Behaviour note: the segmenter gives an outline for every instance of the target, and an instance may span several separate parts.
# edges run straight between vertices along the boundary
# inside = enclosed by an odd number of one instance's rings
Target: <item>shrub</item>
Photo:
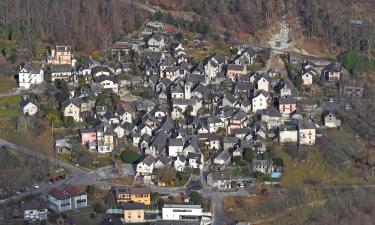
[[[343,56],[342,61],[343,66],[350,71],[352,75],[355,75],[364,72],[375,71],[375,59],[363,54],[357,52],[351,51],[349,51]]]
[[[130,164],[136,162],[139,158],[139,154],[133,151],[123,151],[120,156],[122,161],[125,163],[129,163]]]
[[[103,204],[102,204],[98,202],[99,203],[95,203],[93,206],[94,212],[99,213],[97,214],[102,213],[104,212],[104,208]]]
[[[202,198],[198,192],[192,191],[191,194],[191,200],[193,204],[199,204],[202,200]]]

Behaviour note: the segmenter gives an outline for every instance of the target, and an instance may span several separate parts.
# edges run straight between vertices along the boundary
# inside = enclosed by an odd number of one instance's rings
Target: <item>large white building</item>
[[[48,193],[47,200],[49,208],[57,212],[60,212],[87,207],[87,194],[83,191],[81,191],[78,187],[70,185],[68,185],[61,189],[52,188]]]
[[[56,80],[63,80],[68,81],[69,79],[72,75],[72,68],[70,64],[58,64],[56,65],[52,65],[51,68],[51,80],[52,82]]]
[[[168,142],[168,156],[172,157],[176,157],[181,154],[182,154],[184,145],[184,142],[182,138],[170,138]]]
[[[201,205],[194,205],[174,204],[165,204],[162,209],[162,219],[165,220],[172,220],[174,221],[188,219],[199,219],[202,215],[202,209]]]
[[[316,142],[316,128],[314,124],[312,122],[304,120],[305,121],[299,121],[298,127],[299,131],[299,144],[302,145],[314,145]]]
[[[279,131],[279,142],[282,143],[297,143],[298,141],[298,131],[296,126],[295,125],[292,125],[288,126],[280,126]]]
[[[19,73],[18,74],[18,81],[19,87],[23,88],[28,89],[33,85],[37,85],[43,83],[44,81],[44,71],[41,69],[33,69],[30,63],[25,63],[20,69]]]
[[[259,110],[267,109],[268,108],[268,104],[270,97],[268,93],[264,91],[260,91],[252,100],[252,110],[254,113],[258,111]]]

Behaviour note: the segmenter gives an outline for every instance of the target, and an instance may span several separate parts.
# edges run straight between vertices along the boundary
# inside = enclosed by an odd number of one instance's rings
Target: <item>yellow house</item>
[[[110,132],[106,133],[108,132],[104,133],[104,145],[110,145],[113,149],[114,147],[114,136],[112,132]]]
[[[72,63],[72,59],[71,46],[56,46],[56,48],[55,49],[51,49],[51,54],[47,59],[47,63],[50,64],[67,64],[71,65]]]
[[[246,67],[242,65],[228,64],[227,69],[227,77],[231,79],[232,80],[233,80],[238,76],[245,75],[246,73]]]
[[[151,191],[149,188],[145,187],[119,187],[115,189],[116,201],[119,204],[131,202],[138,203],[142,203],[146,205],[150,205],[151,203]]]
[[[141,203],[127,203],[123,204],[124,215],[124,219],[125,223],[133,223],[144,222],[144,217],[145,205]]]

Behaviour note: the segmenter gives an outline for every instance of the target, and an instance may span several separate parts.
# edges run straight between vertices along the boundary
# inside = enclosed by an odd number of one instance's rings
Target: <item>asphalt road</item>
[[[0,146],[4,146],[27,155],[29,155],[42,160],[48,160],[52,163],[70,171],[70,172],[64,180],[56,182],[52,184],[46,183],[48,182],[39,183],[39,188],[31,191],[31,193],[41,193],[44,198],[52,187],[53,188],[61,187],[67,184],[82,185],[94,185],[98,187],[110,189],[112,187],[117,185],[100,179],[106,174],[111,174],[113,168],[103,168],[93,171],[84,170],[66,162],[30,149],[22,147],[2,139],[0,139]],[[206,163],[204,168],[198,178],[201,182],[203,187],[200,191],[204,197],[211,198],[212,203],[211,212],[213,220],[213,225],[222,224],[223,219],[230,220],[230,218],[225,216],[222,207],[222,201],[225,196],[247,195],[248,193],[242,190],[235,192],[220,192],[212,190],[208,185],[203,175],[209,170],[210,163]],[[182,192],[186,192],[186,187],[164,187],[150,186],[152,192],[158,192],[161,194],[178,195]],[[124,168],[125,171],[130,174],[134,174],[134,168]]]

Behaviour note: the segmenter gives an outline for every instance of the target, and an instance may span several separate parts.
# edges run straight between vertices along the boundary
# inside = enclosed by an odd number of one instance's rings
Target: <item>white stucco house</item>
[[[27,97],[23,97],[23,99],[21,101],[20,106],[23,114],[26,115],[32,116],[36,114],[38,111],[38,105],[34,99],[28,98]]]
[[[41,69],[33,69],[31,63],[25,63],[24,65],[20,67],[20,69],[18,73],[18,83],[19,87],[23,88],[28,89],[33,85],[38,85],[44,82],[44,71]]]
[[[311,122],[306,120],[300,120],[298,124],[299,138],[299,144],[302,145],[314,145],[316,142],[316,129],[315,125]]]
[[[254,113],[258,111],[259,110],[267,109],[268,108],[268,104],[270,99],[270,97],[268,93],[264,91],[260,91],[252,100],[252,110]]]
[[[82,122],[83,120],[80,113],[80,108],[78,102],[74,99],[68,99],[62,103],[62,107],[64,108],[64,117],[71,117],[73,118],[75,122]]]
[[[279,127],[279,142],[282,143],[297,143],[298,141],[298,133],[297,126],[293,125],[285,126],[283,125]]]
[[[155,157],[151,155],[147,155],[142,161],[137,164],[136,170],[137,176],[142,175],[148,175],[152,174],[156,160],[156,158]]]
[[[183,139],[181,138],[170,138],[168,142],[168,156],[172,157],[176,157],[181,154],[182,154],[184,145]]]

